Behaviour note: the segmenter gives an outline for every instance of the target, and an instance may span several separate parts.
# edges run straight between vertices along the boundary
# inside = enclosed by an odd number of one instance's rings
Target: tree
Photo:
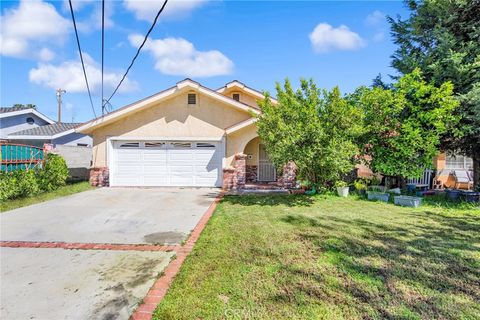
[[[321,188],[327,187],[354,168],[354,158],[358,151],[354,141],[361,133],[362,127],[361,110],[342,97],[337,86],[331,91],[321,90],[317,88],[313,80],[301,80],[300,89],[294,92],[287,78],[282,89],[278,82],[276,85],[278,104],[273,104],[267,93],[264,100],[259,103],[263,114],[258,116],[258,132],[266,147],[269,157],[276,167],[280,169],[290,161],[294,161],[298,169],[298,175]]]
[[[480,67],[480,0],[427,0],[421,1],[411,0],[406,2],[411,12],[410,18],[403,20],[399,17],[389,19],[393,38],[398,47],[392,57],[392,64],[401,74],[406,74],[417,68],[421,69],[426,80],[432,82],[438,86],[447,81],[453,82],[454,92],[461,104],[455,111],[460,117],[459,127],[462,131],[463,135],[455,135],[451,132],[445,132],[442,137],[442,149],[460,153],[473,158],[474,166],[474,181],[476,186],[480,187]]]
[[[395,84],[391,90],[379,87],[369,88],[364,87],[357,90],[350,98],[358,104],[364,112],[365,131],[359,140],[363,155],[374,172],[378,172],[390,176],[398,176],[403,186],[406,178],[420,177],[424,169],[432,165],[432,158],[436,156],[441,142],[441,136],[449,131],[456,132],[455,127],[459,120],[453,113],[459,102],[453,97],[453,85],[449,82],[444,83],[439,87],[427,83],[422,77],[420,70],[416,69],[410,74],[404,76]]]
[[[21,104],[14,104],[13,107],[24,107],[29,108],[36,109],[36,105],[32,104],[25,104],[27,105]]]

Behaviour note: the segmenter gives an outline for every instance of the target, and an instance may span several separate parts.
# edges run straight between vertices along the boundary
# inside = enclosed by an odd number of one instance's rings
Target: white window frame
[[[447,154],[446,158],[445,167],[447,169],[453,169],[472,170],[473,168],[473,161],[471,158],[461,155],[456,155],[448,156]]]

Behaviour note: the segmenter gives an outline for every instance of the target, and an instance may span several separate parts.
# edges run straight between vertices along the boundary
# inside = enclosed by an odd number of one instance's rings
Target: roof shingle
[[[56,123],[37,127],[16,132],[10,134],[10,135],[21,136],[53,136],[60,133],[70,130],[81,124],[82,123]]]

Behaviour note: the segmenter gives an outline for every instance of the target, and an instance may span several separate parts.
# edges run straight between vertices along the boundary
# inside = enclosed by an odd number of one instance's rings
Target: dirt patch
[[[144,236],[144,240],[148,243],[161,245],[170,244],[178,244],[182,242],[186,235],[185,233],[179,232],[175,232],[172,231],[168,232],[162,232],[152,233]]]

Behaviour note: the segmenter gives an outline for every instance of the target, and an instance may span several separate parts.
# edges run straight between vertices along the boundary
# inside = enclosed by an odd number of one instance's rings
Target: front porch
[[[293,163],[289,163],[284,166],[281,175],[276,169],[269,159],[265,147],[260,138],[256,136],[247,143],[241,152],[234,155],[232,165],[224,169],[223,188],[228,191],[233,190],[243,190],[242,193],[248,193],[253,191],[275,192],[283,190],[286,191],[295,187],[296,183],[296,167]]]

